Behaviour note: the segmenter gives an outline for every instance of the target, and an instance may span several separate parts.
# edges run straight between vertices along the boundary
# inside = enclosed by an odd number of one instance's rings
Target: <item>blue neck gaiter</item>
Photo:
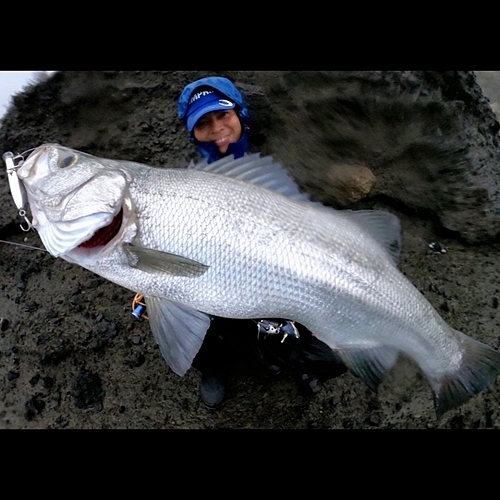
[[[212,163],[226,156],[233,154],[235,159],[243,156],[247,153],[249,146],[249,140],[248,138],[249,134],[247,129],[245,126],[244,132],[238,142],[230,144],[227,151],[224,155],[221,155],[217,147],[214,142],[202,142],[194,141],[195,145],[202,156],[206,159],[208,163]]]

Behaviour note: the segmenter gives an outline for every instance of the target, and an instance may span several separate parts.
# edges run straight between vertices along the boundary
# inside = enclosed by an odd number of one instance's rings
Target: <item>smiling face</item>
[[[221,110],[207,113],[200,118],[196,123],[193,129],[194,136],[198,142],[214,142],[222,155],[226,153],[230,143],[235,143],[241,138],[242,132],[242,128],[241,123],[237,114],[234,110]]]

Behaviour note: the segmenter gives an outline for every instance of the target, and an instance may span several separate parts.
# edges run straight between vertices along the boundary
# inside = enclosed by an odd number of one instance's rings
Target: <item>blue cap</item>
[[[187,129],[190,133],[198,120],[204,115],[210,112],[220,110],[227,110],[235,108],[235,104],[233,101],[229,100],[223,95],[211,89],[196,91],[191,97],[189,101],[189,105],[187,113]]]

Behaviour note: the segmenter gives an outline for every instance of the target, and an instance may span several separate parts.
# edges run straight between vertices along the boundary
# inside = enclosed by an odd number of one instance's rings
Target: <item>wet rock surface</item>
[[[500,348],[500,244],[499,124],[494,105],[486,96],[473,72],[226,72],[244,91],[254,122],[253,150],[276,156],[313,198],[338,208],[387,208],[402,218],[403,252],[399,267],[453,327],[495,347]],[[430,389],[414,363],[402,358],[374,395],[350,372],[304,392],[298,376],[285,370],[274,379],[243,363],[234,374],[228,400],[218,412],[205,409],[198,396],[198,374],[192,369],[181,379],[165,365],[146,322],[134,320],[130,312],[133,293],[43,251],[0,243],[0,428],[287,428],[314,429],[499,428],[500,424],[500,381],[465,405],[436,419]],[[0,126],[0,150],[18,153],[51,141],[104,157],[129,159],[157,166],[181,166],[198,157],[176,115],[177,99],[184,85],[211,72],[62,72],[18,95]],[[0,173],[0,240],[42,247],[36,232],[22,232],[5,173]]]

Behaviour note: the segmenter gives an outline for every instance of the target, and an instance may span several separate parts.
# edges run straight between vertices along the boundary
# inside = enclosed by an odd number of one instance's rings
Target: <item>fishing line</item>
[[[18,243],[6,241],[4,240],[0,240],[0,243],[4,243],[8,244],[22,247],[30,249],[38,250],[48,252],[46,249]]]

